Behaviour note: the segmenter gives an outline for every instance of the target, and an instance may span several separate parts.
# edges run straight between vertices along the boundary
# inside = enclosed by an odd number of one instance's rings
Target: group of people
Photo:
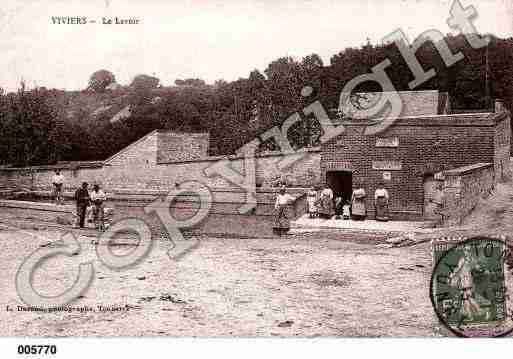
[[[321,188],[311,188],[307,193],[307,199],[308,211],[310,218],[318,218],[331,219],[334,214],[336,219],[344,219],[363,220],[367,217],[366,198],[366,190],[362,187],[353,190],[350,201],[346,200],[340,196],[334,198],[334,191],[326,185]],[[290,227],[290,217],[288,213],[288,205],[297,199],[286,192],[286,186],[282,186],[277,194],[275,205],[275,222],[273,228],[273,232],[281,236],[289,231]],[[375,219],[381,221],[389,221],[388,211],[389,194],[383,183],[379,183],[374,194]]]
[[[86,218],[90,218],[96,228],[102,231],[105,229],[105,223],[104,219],[105,215],[104,203],[107,199],[105,193],[98,184],[94,184],[92,192],[88,190],[89,185],[87,182],[83,182],[81,186],[75,191],[74,198],[76,206],[77,225],[81,228],[85,227]],[[65,179],[58,169],[56,170],[52,180],[54,191],[54,196],[56,204],[63,204],[63,197],[62,192]]]
[[[85,224],[85,218],[90,210],[92,213],[92,221],[94,222],[95,228],[101,231],[105,230],[104,216],[105,212],[104,207],[104,203],[106,200],[106,195],[104,191],[100,189],[98,184],[93,184],[93,191],[88,191],[88,182],[83,182],[82,186],[76,190],[74,198],[75,198],[77,211],[78,223],[80,228],[84,228]]]
[[[367,216],[366,200],[367,195],[365,189],[362,187],[353,190],[350,201],[340,196],[334,197],[333,190],[326,185],[320,189],[313,187],[307,193],[308,211],[310,218],[316,218],[331,219],[334,214],[336,219],[343,219],[364,220]],[[376,220],[385,221],[389,220],[388,211],[389,193],[381,182],[375,191],[374,198],[375,216]]]

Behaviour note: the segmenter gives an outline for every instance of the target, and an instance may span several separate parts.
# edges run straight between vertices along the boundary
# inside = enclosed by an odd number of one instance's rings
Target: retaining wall
[[[480,200],[486,198],[490,194],[494,187],[494,165],[491,163],[481,163],[473,165],[466,166],[443,172],[438,177],[443,180],[442,195],[443,202],[442,209],[442,225],[449,226],[460,225],[465,217],[471,212]]]
[[[244,236],[259,237],[273,236],[272,229],[275,211],[274,206],[276,195],[275,190],[257,190],[257,205],[255,210],[242,214],[238,212],[245,202],[245,193],[240,191],[221,190],[212,192],[213,198],[208,214],[203,220],[192,227],[183,229],[184,234],[189,232],[244,237]],[[136,218],[142,220],[150,227],[153,237],[157,239],[165,236],[167,232],[161,218],[154,212],[147,213],[145,209],[151,202],[153,209],[169,211],[175,219],[182,220],[194,216],[200,206],[199,198],[190,194],[182,194],[176,197],[171,203],[159,200],[159,196],[164,196],[166,192],[152,191],[120,191],[115,194],[109,193],[106,207],[114,208],[113,220],[120,220],[126,218]],[[23,198],[27,201],[13,200],[0,200],[0,208],[8,209],[16,219],[25,220],[36,220],[56,224],[58,217],[65,216],[71,222],[72,218],[71,213],[76,210],[73,204],[59,206],[48,203],[34,201],[49,200],[51,195],[50,191],[33,191],[18,194],[16,198]],[[292,218],[297,218],[306,212],[306,196],[303,188],[290,188],[289,193],[296,197],[296,201],[289,205],[289,213]],[[73,193],[65,193],[65,199],[71,199]]]
[[[244,158],[239,156],[217,157],[209,157],[201,160],[177,161],[166,163],[157,163],[155,152],[141,148],[135,148],[110,161],[106,161],[105,165],[92,168],[82,167],[72,169],[56,166],[46,166],[0,169],[0,188],[16,188],[26,190],[52,190],[51,179],[56,168],[60,169],[65,178],[64,191],[72,191],[79,187],[82,182],[98,183],[108,191],[121,190],[160,190],[165,191],[173,188],[178,184],[191,180],[198,181],[211,188],[240,190],[240,188],[220,175],[206,176],[205,170],[223,160],[229,161],[229,165],[234,171],[244,175],[245,171]],[[290,187],[307,187],[320,182],[320,150],[306,151],[304,157],[286,168],[281,169],[278,164],[291,156],[275,153],[269,153],[255,158],[256,187],[276,187],[280,181],[285,181]],[[148,139],[139,143],[141,147],[153,145],[153,141]]]

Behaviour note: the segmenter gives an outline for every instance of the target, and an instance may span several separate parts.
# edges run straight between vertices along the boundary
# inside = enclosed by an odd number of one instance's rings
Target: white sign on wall
[[[389,137],[385,138],[376,138],[376,142],[375,147],[398,147],[399,145],[399,141],[398,137]]]
[[[387,171],[396,170],[401,170],[402,168],[402,164],[400,161],[386,160],[384,161],[372,161],[372,168],[375,170],[383,170]]]
[[[351,171],[353,170],[353,166],[351,162],[349,161],[337,161],[336,163],[330,162],[326,164],[326,168],[327,170],[346,171]]]
[[[390,181],[391,179],[391,172],[387,171],[385,171],[384,173],[383,171],[382,177],[383,175],[383,180],[386,181]]]

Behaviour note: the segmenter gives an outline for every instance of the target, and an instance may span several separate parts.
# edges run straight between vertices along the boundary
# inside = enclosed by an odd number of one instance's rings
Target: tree
[[[302,79],[300,65],[293,57],[282,57],[270,63],[264,72],[267,77],[269,86],[268,86],[273,105],[277,108],[280,119],[299,109],[302,100],[300,94],[301,90],[305,84]]]
[[[140,75],[135,76],[130,86],[131,87],[137,90],[148,90],[152,89],[157,88],[160,82],[160,80],[156,77],[151,76],[143,74],[138,74]]]
[[[89,84],[88,88],[96,92],[104,92],[107,86],[114,82],[115,82],[115,77],[113,73],[107,70],[102,69],[93,73],[90,77]]]
[[[206,84],[204,80],[196,78],[196,79],[189,78],[189,79],[182,80],[180,79],[175,80],[175,85],[180,86],[200,87],[202,87],[206,86]]]
[[[53,163],[61,159],[64,153],[69,152],[69,137],[62,115],[52,103],[54,96],[47,90],[36,90],[26,91],[23,85],[17,94],[11,94],[7,96],[2,96],[0,107],[0,136],[2,140],[0,146],[3,150],[1,162],[5,164],[10,163],[15,165],[26,166],[40,164]]]
[[[301,65],[305,71],[317,71],[318,69],[324,67],[323,62],[319,55],[314,53],[304,57],[302,60]]]

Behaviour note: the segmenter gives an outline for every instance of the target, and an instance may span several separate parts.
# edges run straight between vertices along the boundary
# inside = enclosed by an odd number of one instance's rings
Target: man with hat
[[[80,228],[84,228],[86,211],[87,207],[90,202],[90,196],[88,190],[88,182],[83,182],[82,186],[76,190],[75,195],[76,204],[79,226]]]

